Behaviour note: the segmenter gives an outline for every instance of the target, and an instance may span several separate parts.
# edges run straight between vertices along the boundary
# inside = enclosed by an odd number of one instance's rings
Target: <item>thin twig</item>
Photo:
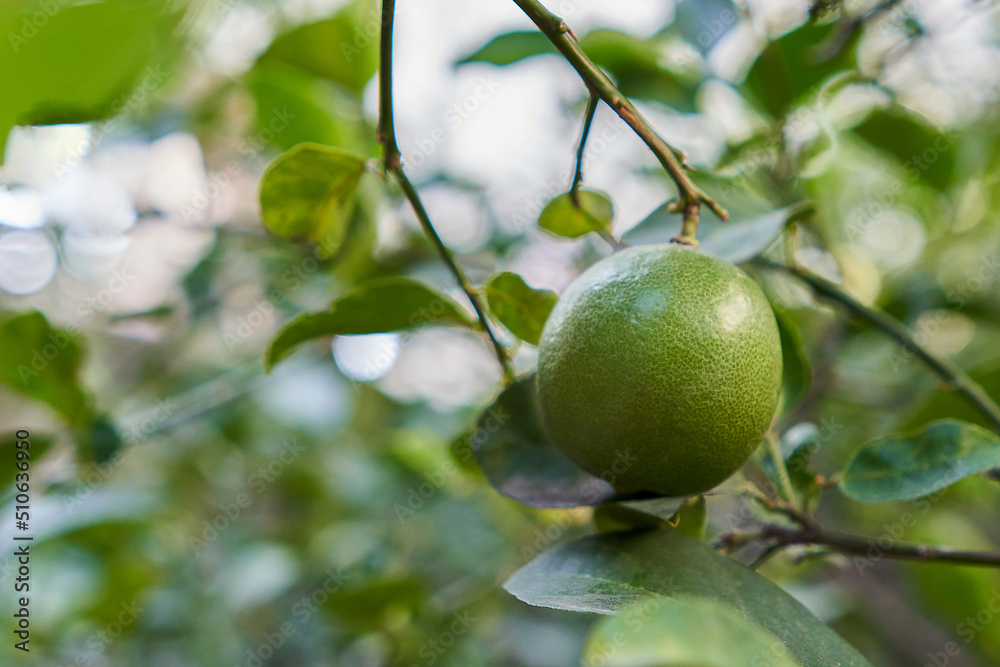
[[[779,499],[771,498],[756,487],[748,484],[741,492],[745,495],[758,502],[765,509],[773,513],[780,514],[803,527],[808,527],[814,525],[814,520],[810,514],[789,503]]]
[[[839,303],[855,314],[872,323],[916,356],[979,409],[990,421],[996,431],[1000,434],[1000,408],[979,384],[974,381],[963,369],[949,359],[935,355],[917,343],[908,328],[883,312],[867,307],[856,300],[835,284],[801,267],[794,267],[765,260],[756,260],[757,264],[773,270],[778,270],[793,275],[809,285],[817,294]]]
[[[799,544],[812,544],[828,546],[842,553],[868,555],[874,550],[882,557],[894,559],[922,561],[937,561],[970,565],[995,567],[1000,566],[1000,553],[973,551],[965,551],[922,545],[883,545],[876,539],[825,531],[816,525],[799,529],[792,529],[782,526],[770,524],[764,527],[759,537],[763,540],[774,540],[776,544],[784,546]]]
[[[745,493],[758,500],[770,511],[782,514],[796,523],[797,527],[775,524],[764,524],[757,533],[732,532],[724,534],[717,539],[715,547],[730,551],[757,542],[769,544],[768,549],[750,566],[754,569],[778,550],[788,546],[800,544],[822,545],[842,553],[869,555],[874,551],[881,557],[906,560],[933,561],[995,567],[1000,566],[1000,553],[977,551],[965,551],[922,545],[885,545],[877,538],[872,538],[824,530],[812,516],[788,504],[768,497],[758,490],[748,488]]]
[[[395,134],[392,89],[392,41],[395,0],[383,0],[380,46],[379,81],[379,118],[377,130],[378,141],[382,144],[384,152],[383,161],[385,170],[397,181],[414,211],[424,233],[431,241],[440,257],[450,270],[471,303],[483,329],[489,338],[503,372],[504,382],[509,383],[515,379],[515,373],[509,353],[496,336],[487,317],[485,308],[480,297],[451,252],[443,242],[432,223],[416,189],[405,175]]]
[[[588,100],[584,115],[584,121],[576,153],[576,157],[574,177],[569,193],[572,203],[578,208],[580,207],[579,194],[579,189],[583,181],[583,166],[586,144],[597,108],[598,104],[600,100],[598,96],[591,94]]]
[[[676,185],[678,193],[675,209],[683,214],[681,231],[674,241],[689,245],[697,245],[696,234],[700,213],[700,206],[703,202],[721,219],[728,220],[728,212],[717,203],[690,179],[677,150],[668,144],[647,121],[632,103],[616,86],[607,74],[586,55],[570,29],[563,20],[548,10],[537,0],[513,0],[549,39],[557,49],[575,69],[584,81],[590,91],[606,103],[626,122],[653,153]]]
[[[584,114],[584,121],[576,153],[574,176],[569,192],[571,203],[580,210],[582,203],[578,194],[583,181],[583,165],[586,145],[597,107],[600,101],[598,96],[590,94]],[[626,244],[613,236],[609,231],[599,230],[598,235],[615,250],[625,249]]]
[[[405,175],[401,167],[396,166],[390,170],[410,203],[425,233],[432,242],[441,258],[451,271],[472,304],[482,327],[490,340],[502,369],[505,383],[510,383],[516,378],[511,360],[507,351],[497,338],[488,320],[484,306],[479,295],[469,281],[451,253],[444,244],[431,222],[415,188]]]

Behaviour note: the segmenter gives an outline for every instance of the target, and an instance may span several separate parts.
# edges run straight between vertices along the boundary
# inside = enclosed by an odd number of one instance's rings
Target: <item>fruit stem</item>
[[[682,231],[674,241],[689,245],[698,245],[695,236],[699,219],[700,206],[703,202],[722,220],[728,220],[728,212],[691,180],[683,162],[683,154],[665,141],[631,102],[616,86],[609,76],[586,55],[572,31],[562,19],[549,11],[537,0],[513,0],[522,10],[549,39],[557,49],[576,70],[590,91],[610,106],[621,119],[625,121],[654,154],[677,187],[678,193],[678,210],[683,213]]]
[[[696,234],[700,216],[700,207],[696,204],[689,203],[683,207],[682,225],[680,235],[670,239],[675,243],[694,247],[698,247],[699,244],[696,238]]]
[[[471,303],[483,330],[487,335],[493,347],[502,371],[504,383],[509,384],[514,381],[516,374],[509,353],[500,342],[491,326],[481,299],[451,252],[443,242],[432,223],[416,189],[406,176],[402,167],[401,156],[395,137],[392,92],[392,41],[395,0],[382,0],[379,75],[379,117],[376,137],[383,147],[383,165],[386,173],[391,174],[400,186],[411,206],[423,230]]]

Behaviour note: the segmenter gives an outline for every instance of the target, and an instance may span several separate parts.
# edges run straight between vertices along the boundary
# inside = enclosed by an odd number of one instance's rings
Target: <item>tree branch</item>
[[[839,303],[855,314],[875,325],[906,349],[910,351],[978,408],[982,414],[988,418],[996,431],[1000,434],[1000,408],[979,384],[974,381],[963,369],[949,359],[935,355],[919,345],[915,340],[913,334],[902,324],[883,312],[869,308],[856,300],[835,284],[803,268],[790,266],[766,260],[755,260],[758,265],[793,275],[809,285],[817,294]]]
[[[386,171],[401,168],[401,157],[395,135],[392,89],[392,65],[394,14],[395,0],[382,0],[381,11],[381,21],[379,71],[379,116],[377,128],[377,139],[383,146],[383,163]]]
[[[679,243],[696,246],[697,241],[695,237],[702,203],[709,207],[720,219],[727,220],[728,213],[691,180],[678,156],[678,152],[661,137],[636,108],[618,89],[608,75],[595,64],[584,52],[570,29],[562,19],[549,11],[537,0],[513,0],[549,39],[557,49],[576,70],[591,92],[606,103],[626,122],[653,153],[676,185],[679,194],[675,208],[683,214],[681,233],[673,240]]]
[[[767,543],[766,550],[750,565],[754,570],[785,547],[801,544],[821,545],[846,554],[871,556],[873,551],[881,558],[923,561],[937,561],[978,566],[1000,567],[1000,553],[973,551],[964,551],[921,545],[880,544],[879,539],[828,531],[821,527],[812,516],[787,503],[771,498],[754,487],[747,487],[743,493],[760,502],[767,511],[782,515],[792,522],[796,527],[769,523],[762,526],[759,533],[732,532],[721,535],[714,546],[729,551],[755,543]]]
[[[379,119],[377,129],[378,141],[382,144],[384,151],[383,161],[385,170],[397,181],[410,204],[425,234],[433,244],[439,256],[449,269],[473,306],[481,326],[489,338],[501,367],[505,384],[515,380],[515,372],[508,352],[500,342],[492,328],[481,299],[450,251],[443,242],[432,223],[416,189],[406,176],[402,168],[401,157],[395,136],[392,90],[392,41],[395,0],[383,0],[380,43],[379,82]]]
[[[880,557],[905,560],[926,561],[936,561],[977,566],[1000,567],[1000,553],[972,551],[964,551],[921,545],[892,545],[884,546],[875,538],[867,538],[825,531],[815,524],[799,529],[794,529],[772,524],[765,525],[758,538],[783,547],[798,544],[812,544],[828,546],[842,553],[869,556],[873,550]]]

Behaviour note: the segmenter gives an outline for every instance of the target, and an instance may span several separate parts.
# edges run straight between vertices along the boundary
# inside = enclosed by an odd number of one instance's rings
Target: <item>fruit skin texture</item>
[[[771,424],[778,403],[782,374],[782,354],[778,329],[771,306],[757,284],[730,262],[675,245],[651,245],[622,250],[590,267],[566,289],[546,322],[540,343],[537,379],[544,425],[554,444],[574,462],[593,474],[605,476],[622,494],[646,491],[673,496],[705,492],[731,476],[752,454]]]

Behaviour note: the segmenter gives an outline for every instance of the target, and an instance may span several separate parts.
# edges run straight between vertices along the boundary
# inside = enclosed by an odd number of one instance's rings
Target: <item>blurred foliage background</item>
[[[267,235],[259,220],[256,189],[267,162],[303,140],[336,146],[374,158],[378,6],[370,0],[10,1],[0,6],[0,384],[0,431],[31,430],[33,447],[32,662],[39,665],[565,665],[577,663],[593,616],[530,608],[499,588],[507,575],[550,546],[593,531],[590,509],[535,512],[490,489],[463,439],[498,387],[499,373],[488,345],[474,332],[431,328],[313,343],[266,375],[261,358],[272,333],[293,315],[322,307],[363,280],[390,275],[416,276],[465,302],[403,201],[369,179],[362,187],[347,239],[331,258]],[[913,327],[922,346],[955,359],[1000,400],[999,132],[1000,52],[994,2],[962,0],[884,2],[552,0],[584,45],[696,169],[696,180],[741,221],[801,200],[814,210],[787,229],[769,252],[796,260]],[[568,188],[586,90],[511,2],[401,2],[397,22],[397,127],[405,163],[444,239],[478,285],[503,269],[557,293],[609,248],[599,237],[557,238],[534,227],[543,206]],[[816,468],[833,477],[867,441],[946,416],[989,425],[883,334],[823,304],[790,277],[751,268],[800,340],[812,378],[808,394],[786,407],[774,430],[819,441]],[[763,569],[879,665],[919,665],[952,640],[962,648],[950,665],[1000,665],[1000,621],[988,606],[1000,596],[1000,575],[991,570],[833,557],[795,563],[795,549]],[[971,548],[997,547],[1000,487],[977,476],[925,501],[868,506],[828,492],[819,511],[825,522],[870,536]],[[659,207],[673,192],[652,156],[605,107],[596,116],[586,163],[586,184],[607,192],[615,204],[614,233],[631,242],[668,241],[680,224]],[[743,524],[753,511],[725,491],[708,499],[710,536]],[[13,466],[4,463],[0,541],[10,543]],[[520,372],[532,370],[536,349],[502,330]],[[4,553],[2,609],[12,609],[14,565]],[[6,640],[0,648],[5,664],[17,654]]]

